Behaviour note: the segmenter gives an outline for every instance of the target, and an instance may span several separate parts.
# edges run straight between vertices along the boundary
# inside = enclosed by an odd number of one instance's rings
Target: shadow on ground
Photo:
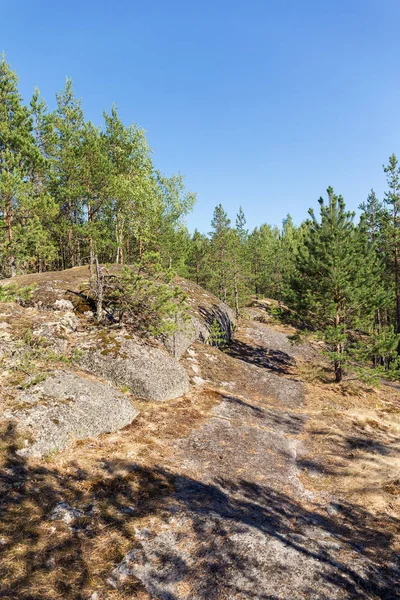
[[[309,599],[336,598],[376,598],[391,600],[399,597],[400,562],[392,547],[394,531],[399,531],[399,522],[387,516],[374,519],[369,513],[352,504],[341,504],[333,516],[319,514],[306,508],[285,494],[242,478],[235,481],[222,478],[206,483],[167,470],[161,467],[145,468],[131,461],[98,460],[89,473],[73,463],[65,473],[49,466],[30,463],[16,453],[16,438],[13,426],[9,425],[3,432],[3,463],[0,471],[1,509],[0,540],[0,592],[2,598],[27,600],[62,599],[87,600],[95,589],[99,598],[147,598],[213,600],[230,598],[269,600],[300,597],[294,587],[289,595],[287,591],[299,575],[286,560],[288,556],[296,557],[298,570],[305,570],[312,564],[309,580],[299,592]],[[116,581],[120,590],[115,591],[109,581],[110,574],[129,552],[132,562],[143,560],[141,565],[132,568],[128,560],[125,566],[126,580]],[[51,519],[52,511],[62,502],[79,511],[69,523]],[[285,550],[280,564],[274,554],[277,544]],[[258,540],[266,540],[267,546],[263,556],[257,545]],[[149,596],[135,574],[142,573]],[[236,542],[243,536],[250,545],[245,548]],[[167,527],[172,517],[176,521],[172,531]],[[274,591],[268,587],[271,581],[276,583]]]
[[[271,370],[276,373],[282,374],[286,374],[295,363],[294,359],[284,352],[279,350],[267,349],[265,347],[247,343],[234,338],[224,351],[234,358],[235,358],[253,365]]]

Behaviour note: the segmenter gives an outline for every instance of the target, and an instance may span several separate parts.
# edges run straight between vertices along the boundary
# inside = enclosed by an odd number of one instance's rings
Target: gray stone
[[[60,322],[61,326],[66,330],[75,332],[77,330],[77,326],[79,321],[77,317],[74,312],[70,311],[68,311],[61,317]]]
[[[65,299],[59,299],[55,301],[53,306],[55,310],[64,310],[71,311],[75,308],[74,307],[73,303],[69,300]]]
[[[134,395],[141,399],[162,401],[180,397],[189,391],[189,378],[184,368],[172,357],[165,351],[157,347],[150,347],[134,339],[121,341],[117,338],[117,342],[121,344],[117,352],[91,349],[85,353],[81,360],[81,365],[90,372],[98,375],[118,386],[127,386]]]
[[[60,321],[54,322],[42,322],[36,325],[33,330],[33,335],[38,338],[45,340],[47,346],[53,348],[57,353],[63,354],[67,352],[68,343],[65,335],[65,331],[62,327]]]
[[[70,506],[67,502],[59,502],[55,507],[51,513],[49,517],[50,520],[57,520],[62,521],[67,524],[71,524],[76,520],[83,517],[84,515],[83,511]]]
[[[91,381],[72,372],[57,371],[43,382],[32,387],[19,395],[15,409],[3,412],[3,418],[15,419],[24,432],[29,432],[27,447],[19,452],[24,455],[41,456],[63,448],[73,439],[84,439],[108,432],[113,432],[129,424],[139,413],[125,395],[108,386]]]

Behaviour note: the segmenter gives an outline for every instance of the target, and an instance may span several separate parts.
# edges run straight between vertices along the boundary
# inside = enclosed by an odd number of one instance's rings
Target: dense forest
[[[363,371],[397,377],[399,370],[400,313],[400,167],[395,155],[391,155],[386,167],[387,191],[383,200],[377,199],[373,189],[360,208],[360,219],[347,210],[343,198],[328,187],[326,198],[319,200],[319,214],[310,210],[307,218],[297,228],[288,214],[281,229],[264,223],[250,232],[246,227],[245,213],[240,209],[233,223],[220,203],[215,209],[209,233],[189,232],[183,221],[195,203],[195,193],[186,192],[182,175],[167,177],[155,168],[144,131],[135,124],[124,125],[115,106],[104,114],[104,124],[99,127],[86,120],[80,100],[75,96],[71,80],[67,79],[64,89],[56,94],[56,109],[51,112],[36,88],[29,105],[25,105],[18,90],[18,79],[3,56],[0,65],[0,217],[3,233],[0,245],[0,272],[2,279],[28,273],[63,269],[88,264],[95,274],[95,265],[111,263],[133,265],[152,257],[165,269],[191,279],[228,303],[239,317],[242,308],[251,298],[272,297],[282,304],[282,317],[293,321],[301,329],[322,336],[334,368],[336,381],[340,381],[349,363]]]

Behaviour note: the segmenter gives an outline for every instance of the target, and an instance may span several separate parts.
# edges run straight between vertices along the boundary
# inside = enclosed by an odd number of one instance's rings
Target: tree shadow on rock
[[[119,598],[154,598],[210,600],[234,599],[275,600],[287,598],[369,598],[394,599],[400,574],[399,560],[392,548],[395,531],[399,531],[399,522],[385,515],[378,521],[359,507],[344,503],[336,516],[320,514],[284,493],[245,478],[235,480],[222,478],[212,481],[201,481],[159,466],[146,467],[129,460],[99,458],[86,467],[72,462],[62,469],[25,459],[17,453],[19,444],[14,426],[8,425],[3,429],[0,480],[1,521],[0,593],[2,598],[27,600],[60,599],[87,600],[96,589],[99,600]]]
[[[239,340],[233,339],[226,349],[225,352],[234,358],[262,368],[268,369],[280,374],[287,374],[295,364],[295,360],[284,352],[278,350],[268,349],[262,346],[256,345],[251,345]]]

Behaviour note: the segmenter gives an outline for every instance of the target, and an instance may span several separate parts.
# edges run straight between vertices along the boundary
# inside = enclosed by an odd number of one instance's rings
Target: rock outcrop
[[[211,324],[216,320],[222,333],[228,342],[231,338],[233,333],[235,321],[233,311],[223,302],[200,286],[184,278],[176,277],[174,282],[187,294],[188,318],[181,322],[179,330],[172,335],[163,340],[163,344],[170,354],[178,360],[195,341],[206,342],[209,336]],[[90,314],[95,307],[93,302],[88,298],[87,293],[89,289],[89,270],[87,266],[73,268],[58,272],[50,272],[18,276],[12,281],[21,286],[35,286],[33,294],[33,300],[38,307],[57,311],[64,310],[69,312],[73,309],[75,313],[83,316]],[[113,265],[110,270],[116,274],[121,269],[121,265]],[[4,283],[11,282],[4,279]]]
[[[189,379],[185,369],[163,349],[145,344],[138,338],[123,331],[108,335],[91,341],[88,348],[83,350],[83,355],[80,361],[80,365],[91,373],[100,376],[118,386],[127,386],[132,394],[142,399],[160,401],[176,398],[189,391]]]
[[[233,312],[228,305],[221,301],[215,296],[201,287],[192,282],[182,278],[176,278],[176,283],[187,295],[187,300],[189,317],[186,321],[182,321],[178,331],[164,341],[165,346],[172,355],[179,359],[192,344],[197,341],[204,342],[208,340],[210,333],[210,328],[214,320],[218,323],[221,332],[227,341],[230,341],[233,333],[235,321]]]
[[[44,381],[22,392],[16,400],[14,407],[3,412],[1,418],[15,420],[20,430],[27,436],[26,447],[19,453],[27,455],[42,456],[65,447],[72,440],[89,438],[101,434],[115,431],[129,424],[139,413],[127,396],[109,386],[94,382],[75,373],[66,371],[56,371]]]

